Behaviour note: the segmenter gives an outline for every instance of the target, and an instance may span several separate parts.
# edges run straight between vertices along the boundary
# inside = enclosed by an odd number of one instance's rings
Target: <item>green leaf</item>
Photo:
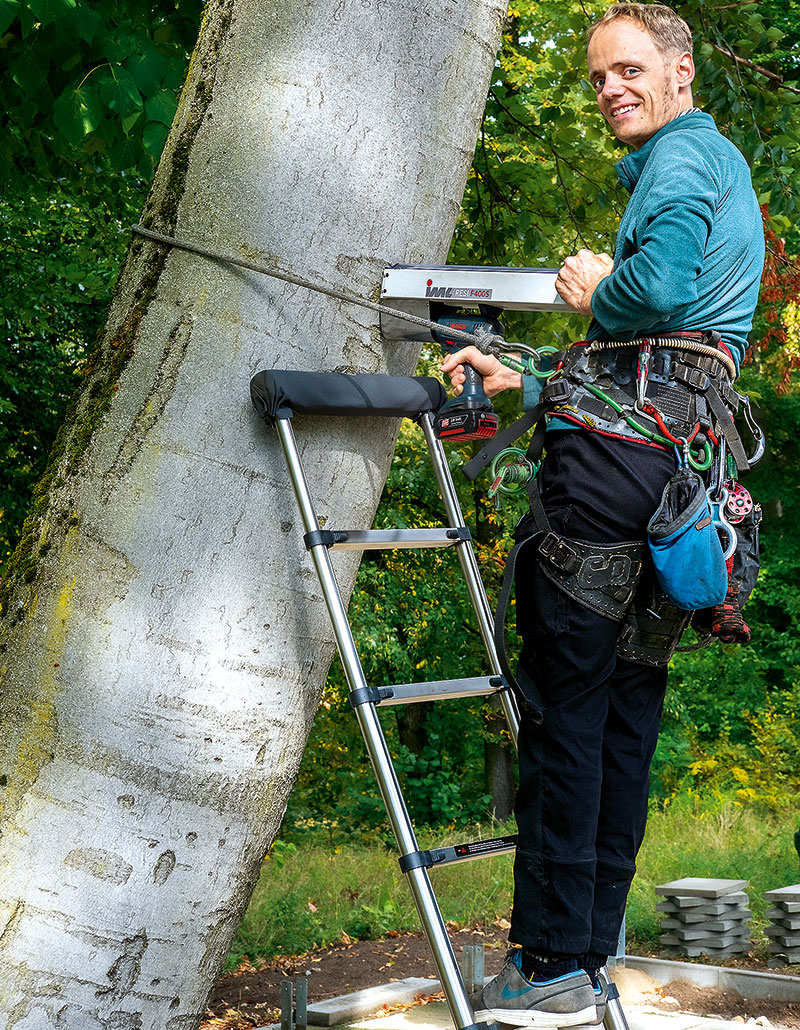
[[[99,126],[102,118],[102,104],[96,93],[88,85],[79,89],[69,88],[64,91],[54,104],[53,117],[55,124],[71,144],[78,145]]]
[[[120,120],[123,132],[125,135],[129,135],[134,126],[139,122],[142,116],[142,111],[136,111],[128,115],[122,116]]]
[[[111,149],[110,158],[113,166],[116,170],[121,171],[135,167],[141,156],[141,147],[138,140],[126,137],[121,142]]]
[[[164,88],[145,102],[145,110],[150,120],[160,122],[170,128],[177,108],[177,98],[174,92]]]
[[[143,145],[146,152],[151,156],[154,161],[158,161],[161,155],[169,131],[169,127],[160,122],[151,121],[145,125],[142,136]]]
[[[76,5],[76,0],[28,0],[28,7],[35,17],[44,25],[54,22],[72,12]]]
[[[166,60],[154,47],[134,55],[125,61],[124,66],[130,72],[135,83],[141,94],[145,97],[150,97],[157,93],[165,70]]]
[[[27,97],[34,99],[41,93],[42,87],[46,85],[46,79],[42,76],[40,68],[33,58],[30,50],[26,49],[13,64],[9,61],[9,71],[13,81]]]
[[[102,19],[99,12],[90,8],[84,4],[80,4],[75,9],[71,18],[71,24],[78,36],[87,44],[91,44],[100,26]]]
[[[18,15],[20,7],[21,6],[19,0],[0,0],[0,36],[4,35],[7,30]]]
[[[100,96],[109,108],[121,116],[142,110],[142,98],[130,73],[124,68],[118,66],[111,69],[109,74],[103,78],[99,87]]]

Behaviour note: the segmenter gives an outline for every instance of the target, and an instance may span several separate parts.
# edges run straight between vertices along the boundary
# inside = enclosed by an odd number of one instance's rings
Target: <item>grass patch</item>
[[[261,876],[229,957],[228,968],[234,968],[244,956],[255,962],[281,954],[299,954],[341,939],[343,933],[354,939],[372,939],[393,931],[419,930],[419,921],[408,886],[398,867],[396,853],[378,844],[341,843],[305,835],[301,845],[278,840],[263,865]],[[628,949],[633,953],[651,953],[658,950],[659,924],[654,886],[686,875],[748,880],[757,957],[767,958],[763,892],[800,881],[800,864],[793,845],[794,824],[788,817],[742,809],[731,803],[702,808],[696,798],[676,798],[669,806],[656,808],[651,814],[627,909]],[[491,922],[509,917],[512,900],[512,856],[502,856],[434,870],[431,876],[444,919],[462,925]],[[466,833],[419,832],[420,848],[515,832],[512,824],[477,827]]]
[[[731,802],[704,806],[695,798],[683,795],[651,812],[644,843],[637,861],[637,871],[627,905],[627,937],[629,951],[658,949],[659,939],[659,915],[655,909],[654,886],[686,876],[748,880],[756,958],[766,959],[768,942],[763,932],[766,925],[764,891],[800,882],[800,862],[793,843],[794,823],[789,816],[744,809]]]

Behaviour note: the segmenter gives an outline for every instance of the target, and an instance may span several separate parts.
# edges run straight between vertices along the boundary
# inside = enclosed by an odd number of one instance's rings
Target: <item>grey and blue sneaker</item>
[[[515,1026],[542,1028],[571,1027],[592,1022],[596,1019],[597,1005],[592,983],[585,971],[578,970],[545,982],[532,983],[522,975],[520,967],[520,950],[511,952],[501,973],[470,998],[477,1021],[490,1019]]]
[[[596,1019],[592,1022],[595,1024],[602,1024],[605,1016],[609,995],[609,984],[602,974],[599,974],[593,988],[595,997],[596,1011]]]
[[[602,975],[599,975],[593,983],[593,990],[595,1001],[595,1014],[592,1019],[583,1025],[589,1030],[600,1027],[603,1023],[607,1007],[609,992],[609,985]],[[574,1030],[582,1030],[582,1028],[574,1028]]]

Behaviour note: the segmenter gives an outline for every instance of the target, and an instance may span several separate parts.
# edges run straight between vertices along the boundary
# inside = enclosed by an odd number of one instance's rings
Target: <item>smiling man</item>
[[[655,598],[658,594],[645,544],[647,526],[676,467],[672,438],[692,438],[697,453],[713,454],[721,433],[733,425],[719,406],[733,403],[732,382],[747,346],[765,256],[762,224],[747,165],[739,151],[717,131],[713,118],[694,107],[691,86],[695,74],[689,26],[670,8],[659,4],[615,3],[589,31],[588,70],[600,110],[617,138],[632,149],[615,167],[631,197],[620,225],[614,258],[584,249],[564,261],[555,286],[572,309],[592,318],[587,337],[567,350],[550,405],[545,457],[532,489],[532,510],[518,525],[515,539],[528,541],[516,564],[517,628],[523,642],[517,676],[525,702],[519,741],[520,779],[516,807],[519,836],[514,868],[515,888],[509,954],[504,970],[472,998],[476,1017],[531,1027],[568,1027],[602,1020],[608,989],[598,972],[614,952],[646,820],[650,764],[657,740],[669,661],[685,624],[685,615]],[[522,386],[526,409],[539,404],[540,380],[518,374],[471,347],[446,358],[442,365],[458,393],[464,381],[462,361],[469,361],[483,376],[487,395]]]

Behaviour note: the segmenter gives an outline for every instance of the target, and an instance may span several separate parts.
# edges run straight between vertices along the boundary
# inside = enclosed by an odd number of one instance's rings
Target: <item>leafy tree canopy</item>
[[[74,178],[97,172],[133,170],[146,177],[151,176],[175,113],[178,94],[199,23],[202,0],[174,0],[161,3],[137,0],[0,0],[0,45],[4,52],[4,73],[0,82],[0,167],[3,179],[24,189],[32,173],[41,179]]]

